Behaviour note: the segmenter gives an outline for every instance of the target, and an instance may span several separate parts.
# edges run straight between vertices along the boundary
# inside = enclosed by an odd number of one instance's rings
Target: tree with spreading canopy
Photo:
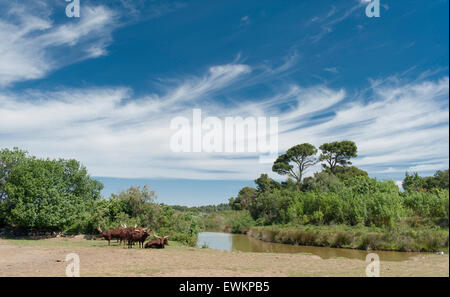
[[[17,149],[11,150],[5,149],[0,152],[0,185],[1,205],[0,210],[2,218],[5,222],[13,226],[49,230],[64,230],[74,223],[81,215],[93,207],[94,202],[100,200],[100,192],[104,185],[89,176],[85,167],[75,160],[60,160],[39,159]]]
[[[326,163],[321,165],[326,169],[329,169],[334,175],[338,166],[345,166],[353,164],[349,160],[352,158],[357,157],[357,145],[352,141],[345,141],[327,143],[323,144],[319,147],[322,152],[319,158],[321,162],[322,160]]]
[[[307,143],[296,145],[287,150],[285,154],[280,155],[274,163],[272,169],[275,172],[281,175],[287,175],[295,179],[298,188],[300,188],[302,178],[306,170],[317,163],[317,159],[316,157],[317,151],[316,147],[311,144]]]

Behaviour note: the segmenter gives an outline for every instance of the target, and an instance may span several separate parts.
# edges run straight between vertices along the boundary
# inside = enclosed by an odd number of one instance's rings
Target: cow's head
[[[157,235],[154,232],[153,236],[156,237],[159,242],[159,243],[163,248],[165,245],[169,245],[168,238],[170,236],[167,236],[161,237]]]

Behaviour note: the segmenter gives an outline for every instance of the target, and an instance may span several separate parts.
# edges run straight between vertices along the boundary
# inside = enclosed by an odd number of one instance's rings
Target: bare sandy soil
[[[114,242],[109,248],[105,241],[95,240],[86,240],[80,237],[70,239],[64,238],[37,240],[0,240],[0,276],[65,276],[66,267],[69,263],[64,261],[68,253],[77,253],[80,258],[80,276],[194,276],[198,277],[209,276],[365,276],[365,270],[367,263],[361,260],[340,258],[324,260],[317,256],[302,254],[283,254],[231,252],[175,246],[170,246],[163,250],[129,249],[117,246]],[[431,255],[418,256],[402,262],[381,262],[380,271],[381,276],[449,276],[449,255]]]

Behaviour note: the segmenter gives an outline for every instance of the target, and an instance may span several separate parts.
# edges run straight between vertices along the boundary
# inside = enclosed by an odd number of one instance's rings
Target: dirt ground
[[[162,250],[152,250],[120,247],[113,243],[109,248],[104,240],[86,240],[80,237],[70,238],[61,238],[38,240],[0,240],[0,276],[65,276],[66,266],[72,262],[65,262],[66,254],[75,253],[80,256],[80,276],[192,276],[196,277],[219,276],[365,276],[365,270],[367,263],[361,260],[340,258],[324,260],[317,256],[304,254],[280,254],[232,252],[176,246],[170,246]],[[428,255],[418,256],[402,262],[381,262],[380,269],[380,276],[449,276],[449,254],[443,255],[426,254]]]

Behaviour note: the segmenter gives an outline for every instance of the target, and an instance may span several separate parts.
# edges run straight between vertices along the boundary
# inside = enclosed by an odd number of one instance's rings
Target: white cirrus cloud
[[[434,80],[410,82],[398,80],[385,80],[364,91],[356,98],[349,96],[345,88],[333,89],[323,85],[305,87],[295,84],[283,86],[262,98],[238,98],[221,103],[219,99],[230,89],[250,81],[255,84],[254,78],[259,76],[250,65],[233,63],[210,67],[203,75],[180,78],[163,81],[161,90],[136,99],[132,89],[123,87],[111,88],[65,89],[54,91],[29,90],[20,92],[0,91],[0,147],[18,146],[40,157],[54,157],[77,158],[87,165],[93,175],[99,176],[122,177],[216,179],[254,179],[262,172],[270,173],[274,177],[281,178],[271,172],[271,164],[258,164],[258,153],[174,153],[169,149],[170,139],[174,132],[170,127],[170,120],[180,115],[191,118],[193,108],[201,108],[203,116],[215,116],[221,118],[228,116],[262,116],[279,118],[279,147],[280,153],[298,143],[308,142],[318,146],[325,142],[348,139],[355,141],[359,149],[359,157],[353,161],[358,166],[373,173],[385,171],[384,175],[399,173],[398,169],[429,169],[431,165],[439,170],[448,159],[448,77]],[[272,75],[278,76],[279,71],[265,72],[262,82]]]
[[[43,1],[21,3],[11,2],[2,2],[0,4],[0,87],[5,87],[17,82],[33,79],[42,78],[51,71],[60,67],[77,62],[84,59],[98,57],[107,53],[106,48],[112,40],[111,33],[119,25],[117,13],[106,6],[95,6],[83,5],[83,16],[78,19],[66,19],[60,23],[56,23],[49,18],[51,10]]]

